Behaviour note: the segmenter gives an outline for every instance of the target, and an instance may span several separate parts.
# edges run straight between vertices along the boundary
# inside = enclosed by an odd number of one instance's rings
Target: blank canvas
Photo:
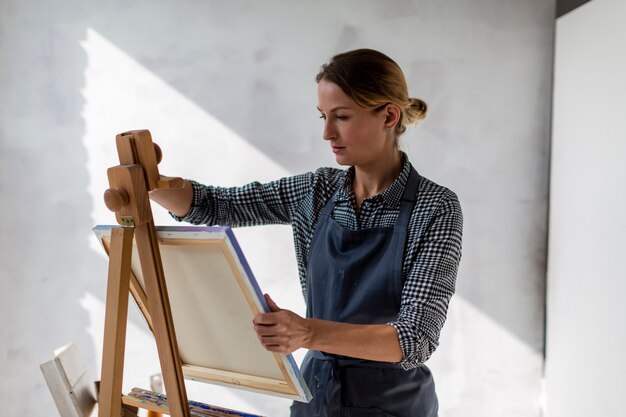
[[[186,378],[281,396],[307,402],[311,400],[311,395],[292,356],[269,352],[262,347],[252,327],[252,319],[256,314],[270,310],[231,229],[227,227],[158,227],[157,231],[161,256],[179,350]],[[105,250],[109,252],[111,228],[118,226],[97,226],[94,230]],[[136,244],[134,241],[132,265],[133,274],[140,286],[144,286]],[[143,312],[150,324],[149,312],[144,307]]]

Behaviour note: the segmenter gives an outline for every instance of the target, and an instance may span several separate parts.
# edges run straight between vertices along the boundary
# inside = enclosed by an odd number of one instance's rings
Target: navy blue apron
[[[396,226],[354,230],[346,230],[330,217],[336,203],[333,198],[329,199],[321,214],[311,241],[307,279],[307,317],[356,324],[384,324],[396,319],[400,309],[402,288],[402,270],[407,234],[407,227],[416,199],[420,176],[412,169],[404,191]],[[423,365],[411,370],[404,370],[392,363],[371,361],[334,355],[318,351],[308,351],[301,367],[303,376],[312,392],[313,400],[307,404],[294,402],[291,408],[291,417],[334,417],[355,416],[436,417],[438,408],[433,379],[429,369]]]

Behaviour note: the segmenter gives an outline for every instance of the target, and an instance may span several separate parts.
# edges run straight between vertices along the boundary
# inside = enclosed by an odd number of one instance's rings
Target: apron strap
[[[406,249],[406,245],[408,234],[408,226],[410,218],[416,202],[419,188],[419,183],[421,178],[415,169],[411,166],[411,171],[407,180],[404,191],[400,207],[400,211],[398,217],[395,227],[395,231],[398,235],[397,244],[394,263],[400,270],[400,275],[401,273]]]
[[[402,198],[399,215],[397,220],[396,227],[401,227],[406,229],[412,211],[416,201],[419,188],[419,184],[421,177],[412,166],[410,173],[406,183]]]

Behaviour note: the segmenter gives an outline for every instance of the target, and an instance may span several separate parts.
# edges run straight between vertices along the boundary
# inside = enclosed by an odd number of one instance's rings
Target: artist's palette
[[[311,395],[292,356],[269,352],[262,347],[251,325],[253,319],[256,314],[270,310],[231,229],[226,227],[157,227],[160,251],[183,371],[186,378],[289,398],[306,402],[311,401]],[[148,311],[137,248],[134,243],[132,265],[131,290],[151,329],[152,321]],[[97,226],[94,231],[105,250],[109,253],[111,229],[118,226]]]
[[[125,404],[149,410],[159,414],[170,414],[166,395],[138,388],[133,388],[131,392],[127,395],[123,396],[122,400]],[[189,411],[191,417],[264,417],[254,414],[249,414],[244,412],[228,409],[194,401],[189,401]]]

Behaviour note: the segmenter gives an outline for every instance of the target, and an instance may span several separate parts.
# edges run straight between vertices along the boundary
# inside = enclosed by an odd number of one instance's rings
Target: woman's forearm
[[[189,211],[193,198],[193,188],[190,182],[184,179],[182,188],[158,189],[151,191],[149,195],[150,199],[179,217],[185,216]]]
[[[350,324],[314,319],[308,319],[312,330],[310,342],[308,348],[334,354],[377,361],[390,362],[400,362],[403,358],[402,352],[397,331],[393,326],[387,324],[373,325]]]
[[[338,355],[383,362],[399,362],[404,358],[396,328],[387,324],[370,325],[342,323],[318,319],[304,318],[288,310],[280,309],[267,294],[265,297],[272,312],[257,315],[253,320],[254,328],[262,345],[270,351],[289,354],[300,348],[305,348]]]

